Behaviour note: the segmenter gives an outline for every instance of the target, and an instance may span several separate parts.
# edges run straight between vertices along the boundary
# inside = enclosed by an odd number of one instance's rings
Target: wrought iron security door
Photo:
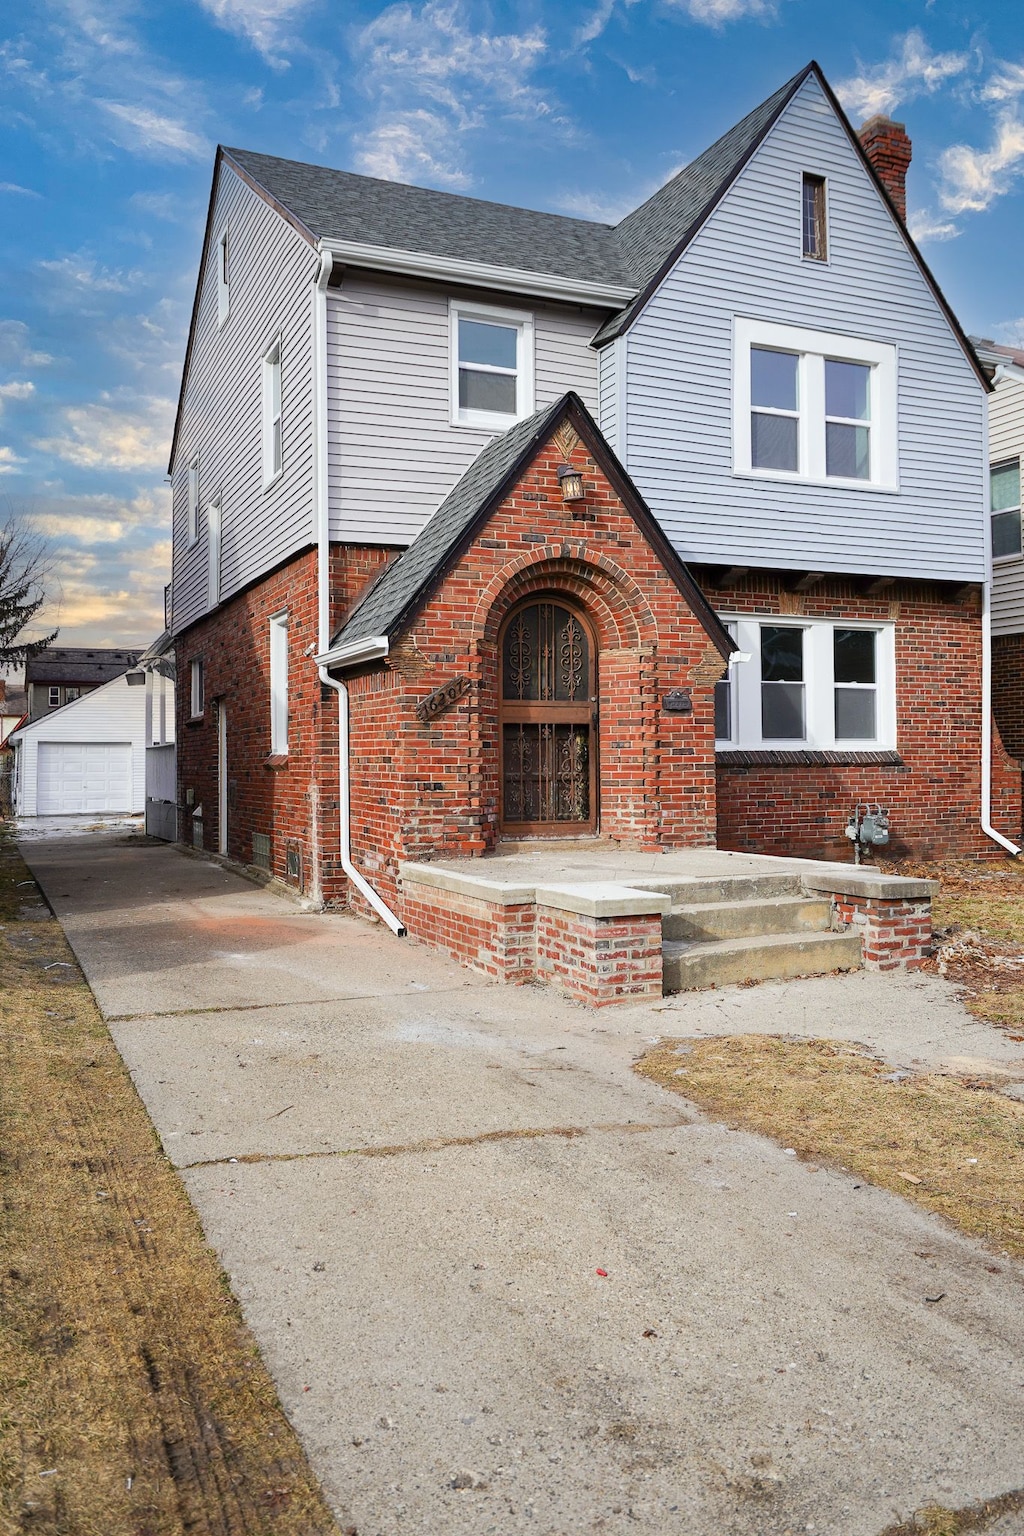
[[[562,603],[551,600],[532,602],[515,610],[504,626],[501,642],[501,716],[502,830],[515,834],[548,833],[597,828],[596,729],[596,655],[591,630],[579,613]]]

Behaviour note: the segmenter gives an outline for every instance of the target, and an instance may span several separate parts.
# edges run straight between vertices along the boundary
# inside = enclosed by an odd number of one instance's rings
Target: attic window
[[[222,233],[218,242],[217,255],[218,326],[222,326],[228,318],[230,310],[229,297],[229,236],[227,228]]]
[[[826,187],[825,177],[805,172],[802,178],[802,252],[805,258],[824,262],[828,260],[827,243]]]
[[[529,314],[488,307],[451,305],[452,421],[455,425],[479,426],[498,431],[533,411],[533,320]]]

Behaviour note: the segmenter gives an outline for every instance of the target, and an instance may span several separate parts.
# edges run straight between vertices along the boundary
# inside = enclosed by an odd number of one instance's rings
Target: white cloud
[[[30,328],[23,322],[15,320],[0,320],[0,366],[12,369],[45,366],[53,362],[53,358],[50,354],[37,350],[30,345]]]
[[[940,200],[943,207],[953,214],[984,211],[998,197],[1006,193],[1024,170],[1024,123],[1011,110],[1000,114],[996,122],[991,145],[987,150],[978,150],[965,145],[954,145],[945,150],[938,161],[941,177]]]
[[[31,507],[27,515],[35,528],[59,544],[67,540],[88,546],[99,544],[121,544],[139,530],[163,530],[168,526],[170,515],[170,491],[158,496],[144,491],[127,500],[108,495],[52,494],[40,499],[40,505]]]
[[[418,9],[405,0],[390,6],[356,35],[352,52],[360,65],[359,86],[376,104],[375,121],[357,141],[357,164],[363,172],[395,180],[424,179],[457,189],[471,184],[464,162],[465,136],[495,117],[543,123],[547,133],[567,130],[567,122],[531,79],[547,50],[546,34],[539,25],[521,33],[498,34],[472,29],[462,0],[429,0]]]
[[[206,159],[210,152],[210,147],[205,139],[188,127],[184,121],[138,104],[101,100],[97,104],[124,126],[118,141],[124,147],[160,158],[183,158]]]
[[[7,400],[25,400],[32,397],[35,392],[35,385],[30,381],[13,381],[0,385],[0,414],[2,414],[4,405]]]
[[[18,455],[8,446],[0,445],[0,474],[12,473],[16,471],[19,466],[26,462],[23,458]]]
[[[671,4],[686,11],[693,20],[718,29],[729,22],[750,18],[768,18],[775,15],[777,7],[773,0],[670,0]]]
[[[919,30],[913,28],[902,39],[896,53],[889,60],[863,70],[861,74],[837,84],[837,93],[847,111],[862,118],[890,113],[900,104],[922,94],[931,94],[945,82],[963,73],[971,62],[969,54],[956,52],[934,53]]]
[[[961,232],[959,226],[950,221],[944,221],[939,217],[927,211],[921,210],[912,214],[908,221],[909,232],[914,241],[919,245],[931,242],[942,242],[958,237]]]
[[[153,397],[138,397],[134,392],[126,391],[119,398],[105,392],[97,403],[63,408],[59,418],[59,431],[53,436],[36,441],[36,447],[80,468],[122,471],[163,470],[167,460],[174,409],[172,400]]]
[[[287,67],[287,60],[281,55],[289,42],[289,28],[300,13],[307,8],[308,0],[199,0],[203,7],[220,27],[246,39],[273,67]]]
[[[82,290],[97,293],[127,293],[139,279],[139,274],[98,266],[93,259],[80,252],[56,259],[40,260],[39,266],[59,279]]]
[[[980,99],[988,102],[1001,103],[1017,100],[1024,92],[1024,64],[1000,62],[996,67],[995,72],[980,92]]]
[[[33,189],[27,188],[16,183],[3,181],[5,182],[0,182],[0,194],[5,194],[20,195],[38,199],[42,195]]]

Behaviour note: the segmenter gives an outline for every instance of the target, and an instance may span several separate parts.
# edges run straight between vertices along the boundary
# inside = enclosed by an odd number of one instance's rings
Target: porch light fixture
[[[569,463],[563,463],[557,466],[556,472],[559,480],[563,502],[570,504],[583,502],[585,498],[582,473]]]

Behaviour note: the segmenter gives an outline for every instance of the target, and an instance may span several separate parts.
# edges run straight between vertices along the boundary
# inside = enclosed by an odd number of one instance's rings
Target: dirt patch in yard
[[[695,1041],[667,1040],[637,1062],[636,1071],[694,1102],[719,1119],[771,1137],[806,1160],[842,1166],[866,1180],[907,1197],[1010,1256],[1024,1257],[1024,1104],[994,1091],[989,1083],[943,1075],[899,1073],[855,1047],[825,1040],[791,1041],[757,1034]]]
[[[327,1507],[177,1174],[168,1162],[68,946],[19,855],[0,829],[0,1250],[0,1532],[76,1536],[338,1536],[339,1527]]]
[[[925,967],[962,987],[965,1006],[977,1017],[1024,1038],[1024,861],[1009,858],[1002,860],[950,860],[939,862],[904,861],[883,863],[880,867],[891,873],[940,881],[941,890],[932,904],[936,951]]]

